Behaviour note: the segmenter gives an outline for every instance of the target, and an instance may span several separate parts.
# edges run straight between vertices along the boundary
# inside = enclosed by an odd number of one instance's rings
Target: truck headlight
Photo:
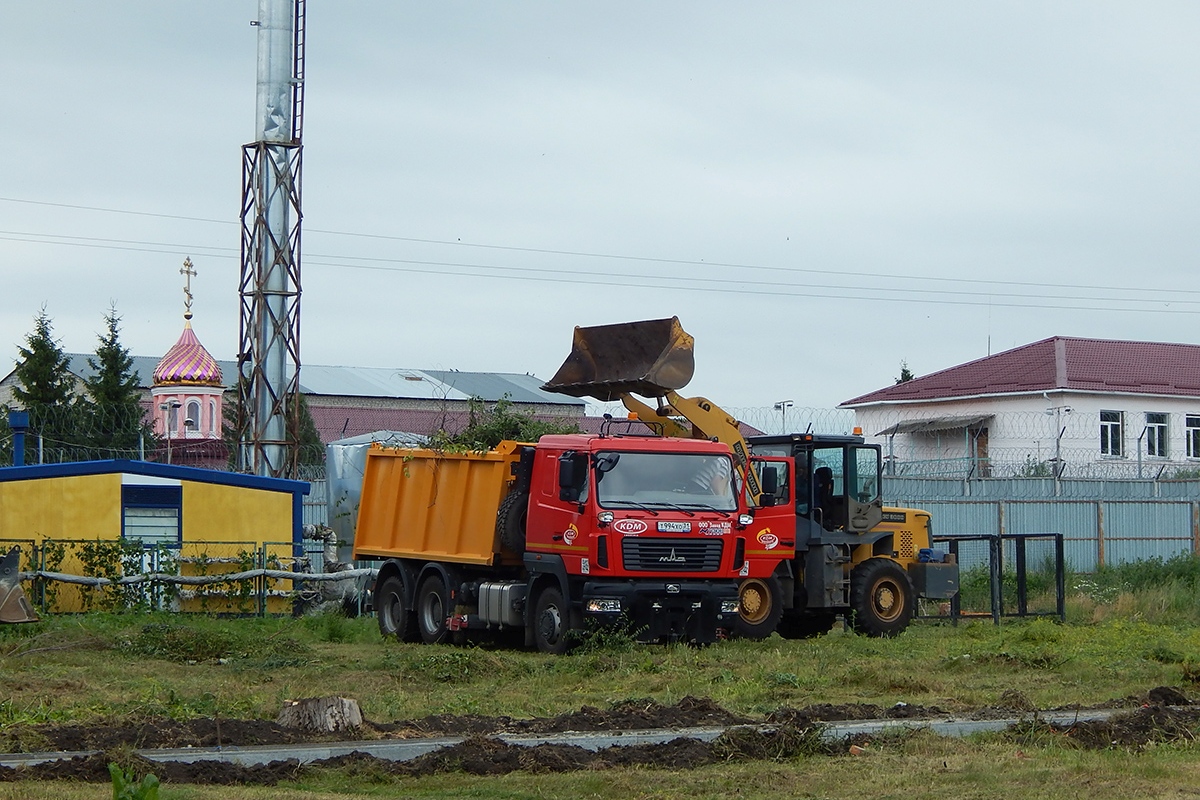
[[[612,523],[615,516],[613,511],[603,511],[597,514],[597,521],[600,526],[605,526]]]
[[[593,598],[585,601],[585,611],[592,613],[620,613],[622,610],[621,601],[617,598]]]
[[[753,516],[749,514],[741,514],[738,518],[738,525],[744,528],[752,524],[754,520]]]
[[[722,600],[720,605],[721,613],[726,614],[733,614],[739,612],[739,601],[736,599],[728,599],[726,600]]]

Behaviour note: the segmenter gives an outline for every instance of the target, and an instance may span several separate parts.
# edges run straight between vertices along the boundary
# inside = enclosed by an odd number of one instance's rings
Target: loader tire
[[[849,626],[854,632],[874,637],[892,637],[900,634],[906,629],[912,617],[914,604],[914,595],[911,583],[905,570],[891,559],[875,557],[864,561],[852,570],[850,580],[850,601]]]
[[[417,591],[415,615],[421,639],[427,644],[437,644],[447,641],[449,634],[447,619],[451,612],[450,598],[445,583],[440,574],[429,574],[421,583]]]
[[[508,549],[519,555],[524,553],[526,537],[526,525],[529,496],[528,492],[514,491],[508,494],[502,502],[497,513],[497,532],[500,542]]]
[[[734,625],[734,632],[737,637],[755,639],[763,639],[768,637],[775,631],[783,612],[782,585],[776,577],[764,578],[748,578],[739,583],[739,613]]]
[[[404,600],[404,587],[400,576],[392,576],[383,581],[376,590],[374,597],[374,603],[381,635],[387,638],[394,637],[404,642],[416,642],[419,638],[414,612],[406,608]]]
[[[804,639],[813,638],[829,632],[835,624],[837,615],[831,612],[823,611],[792,611],[785,612],[776,629],[781,636],[786,639]]]

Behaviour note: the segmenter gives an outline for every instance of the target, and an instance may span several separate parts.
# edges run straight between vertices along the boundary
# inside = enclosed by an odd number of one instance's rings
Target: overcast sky
[[[573,327],[677,315],[696,340],[697,375],[687,390],[728,406],[830,406],[892,383],[904,360],[917,376],[1054,335],[1200,343],[1200,288],[1193,283],[1200,246],[1200,113],[1200,6],[1193,3],[850,2],[424,3],[310,0],[304,142],[301,358],[311,364],[525,372],[549,379],[569,350]],[[135,355],[161,355],[183,327],[182,260],[193,259],[196,333],[217,358],[232,359],[237,351],[241,146],[255,138],[256,1],[102,3],[0,0],[0,358],[10,364],[43,305],[66,351],[93,351],[110,301],[122,317],[122,341]]]

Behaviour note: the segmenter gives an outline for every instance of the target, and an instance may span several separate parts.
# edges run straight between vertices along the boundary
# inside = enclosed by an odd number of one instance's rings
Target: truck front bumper
[[[627,625],[638,640],[650,642],[673,641],[688,641],[702,644],[717,641],[733,628],[738,616],[738,593],[736,584],[695,581],[624,581],[586,582],[583,587],[582,602],[584,619],[603,625]]]

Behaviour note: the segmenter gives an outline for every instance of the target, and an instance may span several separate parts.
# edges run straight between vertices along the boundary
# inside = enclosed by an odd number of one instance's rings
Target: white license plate
[[[657,531],[662,532],[685,533],[692,531],[692,522],[672,521],[659,521],[657,524]]]

